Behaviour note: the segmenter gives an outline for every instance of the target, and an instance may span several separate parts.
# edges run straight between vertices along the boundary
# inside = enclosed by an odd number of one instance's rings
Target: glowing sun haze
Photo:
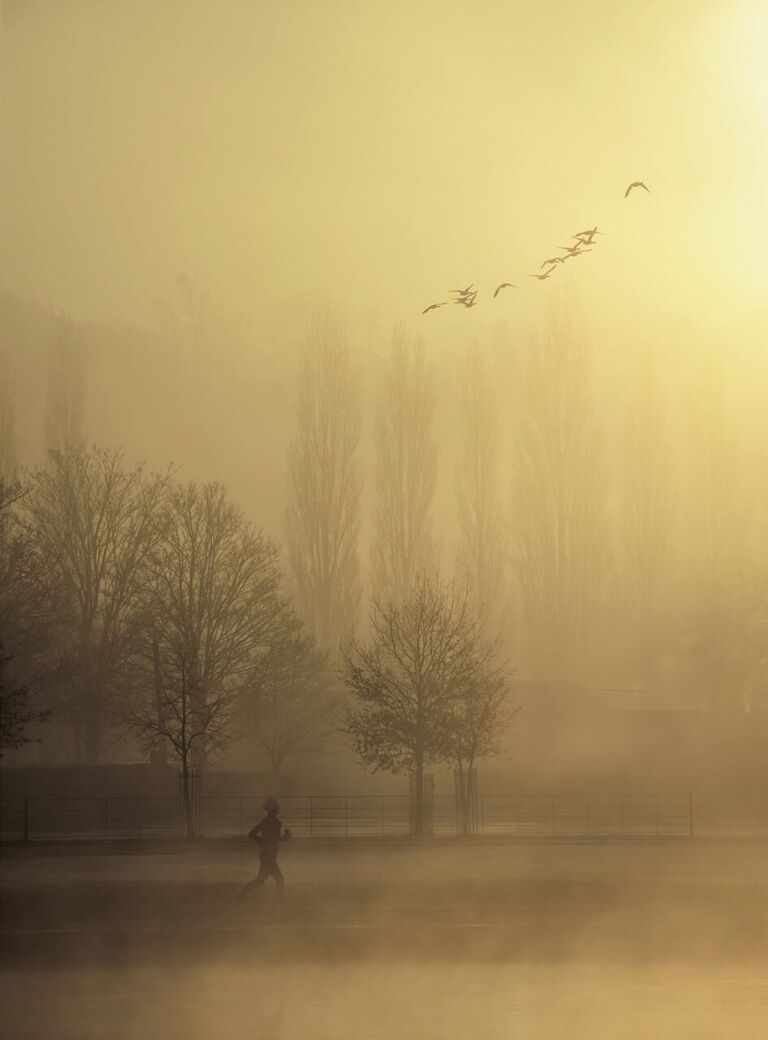
[[[572,231],[597,223],[608,232],[598,251],[568,272],[596,327],[697,312],[697,322],[749,315],[762,299],[761,257],[766,239],[765,141],[768,115],[768,14],[761,3],[656,2],[452,3],[222,3],[198,0],[96,4],[6,0],[3,10],[0,276],[6,288],[90,318],[136,318],[186,270],[205,278],[234,310],[259,312],[312,298],[331,298],[353,311],[408,321],[455,284],[525,280],[526,293],[499,302],[497,310],[535,311],[546,287],[524,278]],[[434,326],[479,317],[454,310],[429,315]],[[622,199],[627,182],[644,178],[654,193]]]

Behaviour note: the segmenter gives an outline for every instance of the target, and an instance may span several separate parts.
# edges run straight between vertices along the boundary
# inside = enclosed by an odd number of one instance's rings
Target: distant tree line
[[[421,576],[467,584],[473,605],[520,674],[548,684],[707,691],[739,704],[763,686],[768,669],[765,653],[767,608],[762,593],[764,524],[758,442],[745,443],[722,364],[710,351],[701,350],[686,372],[673,378],[658,364],[662,355],[651,344],[627,356],[619,378],[603,386],[592,342],[570,299],[552,300],[537,331],[518,342],[507,333],[480,339],[445,363],[398,327],[384,356],[367,362],[368,397],[364,399],[355,348],[340,322],[329,319],[311,329],[300,363],[297,426],[289,460],[287,537],[292,582],[303,590],[304,616],[325,649],[336,655],[345,625],[321,629],[311,619],[321,612],[321,601],[337,600],[339,616],[358,617],[358,630],[371,624],[360,604],[374,597],[383,603],[404,604]],[[344,580],[329,575],[321,595],[304,581],[307,560],[322,561],[328,530],[345,531]],[[439,442],[448,433],[455,471],[441,479],[454,485],[454,516],[434,518],[439,469],[449,451]],[[312,442],[307,433],[307,415],[335,414],[336,434],[326,424],[323,437]],[[315,444],[302,481],[291,462],[300,446],[306,460]],[[333,484],[340,494],[334,501],[318,491]],[[354,436],[339,436],[340,415]],[[347,485],[334,481],[341,472],[355,475]],[[303,527],[291,520],[298,513],[308,519]],[[455,542],[444,540],[453,526]]]
[[[746,535],[749,504],[735,425],[715,363],[703,356],[686,405],[672,409],[669,390],[648,357],[626,380],[619,407],[598,407],[593,349],[570,306],[554,303],[538,334],[519,344],[507,334],[473,343],[451,368],[437,370],[425,347],[398,327],[374,369],[369,402],[362,392],[355,343],[340,321],[326,314],[313,319],[299,354],[295,422],[286,457],[285,551],[249,524],[221,486],[186,484],[175,473],[151,474],[109,449],[85,447],[85,357],[78,329],[62,318],[52,347],[44,425],[49,462],[33,471],[20,470],[12,396],[0,390],[0,471],[4,507],[0,512],[0,609],[4,702],[18,714],[15,742],[49,711],[57,731],[65,727],[81,760],[97,760],[127,731],[155,756],[174,756],[187,772],[248,731],[276,772],[291,758],[348,743],[369,767],[417,772],[436,760],[464,769],[496,750],[514,706],[503,658],[524,675],[547,681],[720,690],[724,697],[750,690],[764,672],[765,612],[757,582],[746,580],[754,553]],[[443,620],[460,617],[473,681],[447,668],[433,686],[404,685],[396,657],[418,629],[429,601]],[[180,305],[166,315],[168,328],[202,366],[215,323],[212,304],[194,280],[179,280]],[[445,449],[436,431],[448,428],[452,436],[455,542],[449,544],[433,513]],[[407,694],[401,705],[410,730],[398,732],[386,698],[397,683]],[[457,375],[449,415],[440,420],[448,374]]]

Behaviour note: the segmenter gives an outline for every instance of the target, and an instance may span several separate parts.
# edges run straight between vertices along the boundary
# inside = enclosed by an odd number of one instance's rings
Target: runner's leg
[[[276,883],[279,898],[282,904],[284,901],[284,878],[282,873],[276,860],[270,864],[270,873]]]
[[[257,877],[245,885],[241,893],[242,898],[252,891],[265,883],[271,872],[269,863],[264,861],[260,861],[260,869]]]

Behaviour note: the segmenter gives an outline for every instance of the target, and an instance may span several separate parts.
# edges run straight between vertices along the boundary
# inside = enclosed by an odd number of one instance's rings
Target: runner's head
[[[276,815],[279,811],[279,805],[277,801],[274,797],[268,797],[263,804],[263,808],[267,813]]]

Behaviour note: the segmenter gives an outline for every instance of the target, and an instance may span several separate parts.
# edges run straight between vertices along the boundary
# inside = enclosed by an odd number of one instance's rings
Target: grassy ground
[[[686,954],[755,956],[768,932],[768,844],[761,842],[683,841],[615,842],[553,841],[527,842],[293,842],[280,856],[287,882],[285,906],[281,908],[272,882],[243,902],[239,890],[258,868],[257,854],[249,843],[108,849],[97,845],[6,849],[2,860],[3,960],[58,958],[64,948],[81,957],[174,955],[194,957],[196,946],[262,955],[355,957],[362,948],[379,952],[463,956],[467,949],[485,956],[576,956],[582,953],[661,958]]]
[[[529,1040],[648,1040],[763,1040],[768,1020],[768,842],[698,841],[684,842],[481,841],[467,845],[447,841],[290,843],[280,857],[287,880],[287,904],[281,908],[272,885],[244,904],[238,890],[257,871],[257,854],[249,842],[210,845],[10,847],[0,860],[2,899],[0,926],[0,988],[4,1033],[15,1040],[172,1040],[401,1040],[501,1040],[517,1034]]]

